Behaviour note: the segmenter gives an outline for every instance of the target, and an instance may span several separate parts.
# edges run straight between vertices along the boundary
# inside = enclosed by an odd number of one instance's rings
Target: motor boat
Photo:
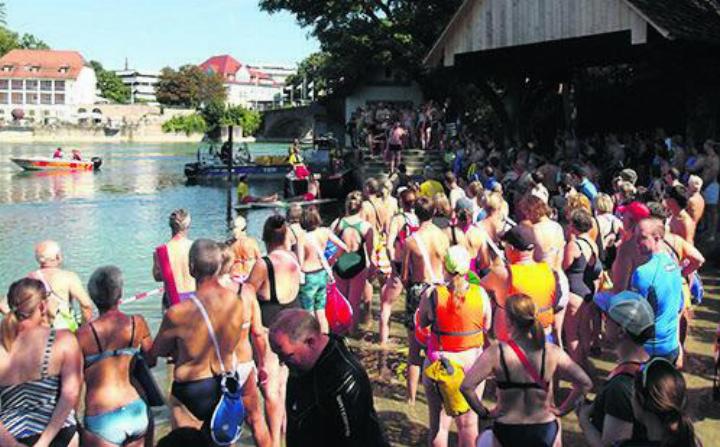
[[[14,157],[10,160],[24,170],[29,171],[63,170],[70,171],[94,171],[99,170],[102,164],[102,159],[99,157],[93,157],[89,160],[76,160],[59,158],[39,157]]]
[[[292,168],[285,155],[265,155],[251,156],[248,147],[245,145],[237,150],[233,150],[233,163],[229,166],[227,162],[229,157],[218,152],[211,146],[208,150],[198,149],[196,162],[185,164],[184,173],[189,181],[208,180],[216,179],[221,180],[227,178],[229,169],[232,173],[232,178],[246,176],[251,179],[282,179]]]

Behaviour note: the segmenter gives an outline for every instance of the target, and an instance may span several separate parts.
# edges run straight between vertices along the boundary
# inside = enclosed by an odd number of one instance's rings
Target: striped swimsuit
[[[48,370],[51,351],[56,337],[55,329],[51,329],[46,345],[42,361],[41,374],[41,379],[27,381],[19,384],[0,387],[0,420],[5,428],[17,439],[25,438],[40,434],[47,428],[57,403],[60,392],[60,376],[48,376]],[[63,426],[64,428],[76,425],[74,410],[68,417]]]

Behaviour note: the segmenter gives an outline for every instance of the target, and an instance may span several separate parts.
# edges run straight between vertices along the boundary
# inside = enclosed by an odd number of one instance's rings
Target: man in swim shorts
[[[434,208],[432,201],[424,196],[416,201],[414,208],[419,224],[418,230],[407,240],[403,260],[403,283],[407,291],[405,314],[405,324],[408,330],[409,353],[408,358],[408,402],[414,406],[422,361],[420,354],[421,347],[415,336],[414,318],[423,294],[431,292],[433,285],[441,283],[444,278],[442,262],[450,244],[446,233],[432,223]]]
[[[203,423],[203,429],[208,431],[210,419],[221,396],[221,371],[234,368],[234,353],[241,340],[242,327],[245,320],[243,313],[243,303],[232,290],[222,285],[218,275],[222,262],[221,250],[216,242],[205,239],[199,239],[193,243],[189,252],[189,265],[190,273],[197,283],[197,291],[189,298],[171,307],[166,311],[149,357],[149,362],[154,363],[157,357],[172,357],[175,363],[173,374],[172,395],[187,408],[194,417]],[[217,340],[222,358],[218,358],[213,339]],[[209,324],[203,315],[207,313]]]

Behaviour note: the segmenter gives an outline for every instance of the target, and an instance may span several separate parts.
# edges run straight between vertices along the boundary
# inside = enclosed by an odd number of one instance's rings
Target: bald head
[[[310,313],[302,309],[288,309],[279,313],[275,320],[271,325],[270,330],[270,336],[271,340],[281,333],[286,335],[292,342],[300,341],[308,337],[321,335],[321,328],[316,318]]]
[[[62,260],[61,248],[57,242],[50,240],[46,240],[37,244],[35,248],[35,258],[41,267],[57,266],[61,264]]]

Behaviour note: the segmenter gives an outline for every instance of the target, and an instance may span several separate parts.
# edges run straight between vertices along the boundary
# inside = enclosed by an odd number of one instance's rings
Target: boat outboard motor
[[[93,163],[93,169],[95,170],[99,170],[102,164],[102,160],[101,158],[96,156],[91,158],[91,162]]]

